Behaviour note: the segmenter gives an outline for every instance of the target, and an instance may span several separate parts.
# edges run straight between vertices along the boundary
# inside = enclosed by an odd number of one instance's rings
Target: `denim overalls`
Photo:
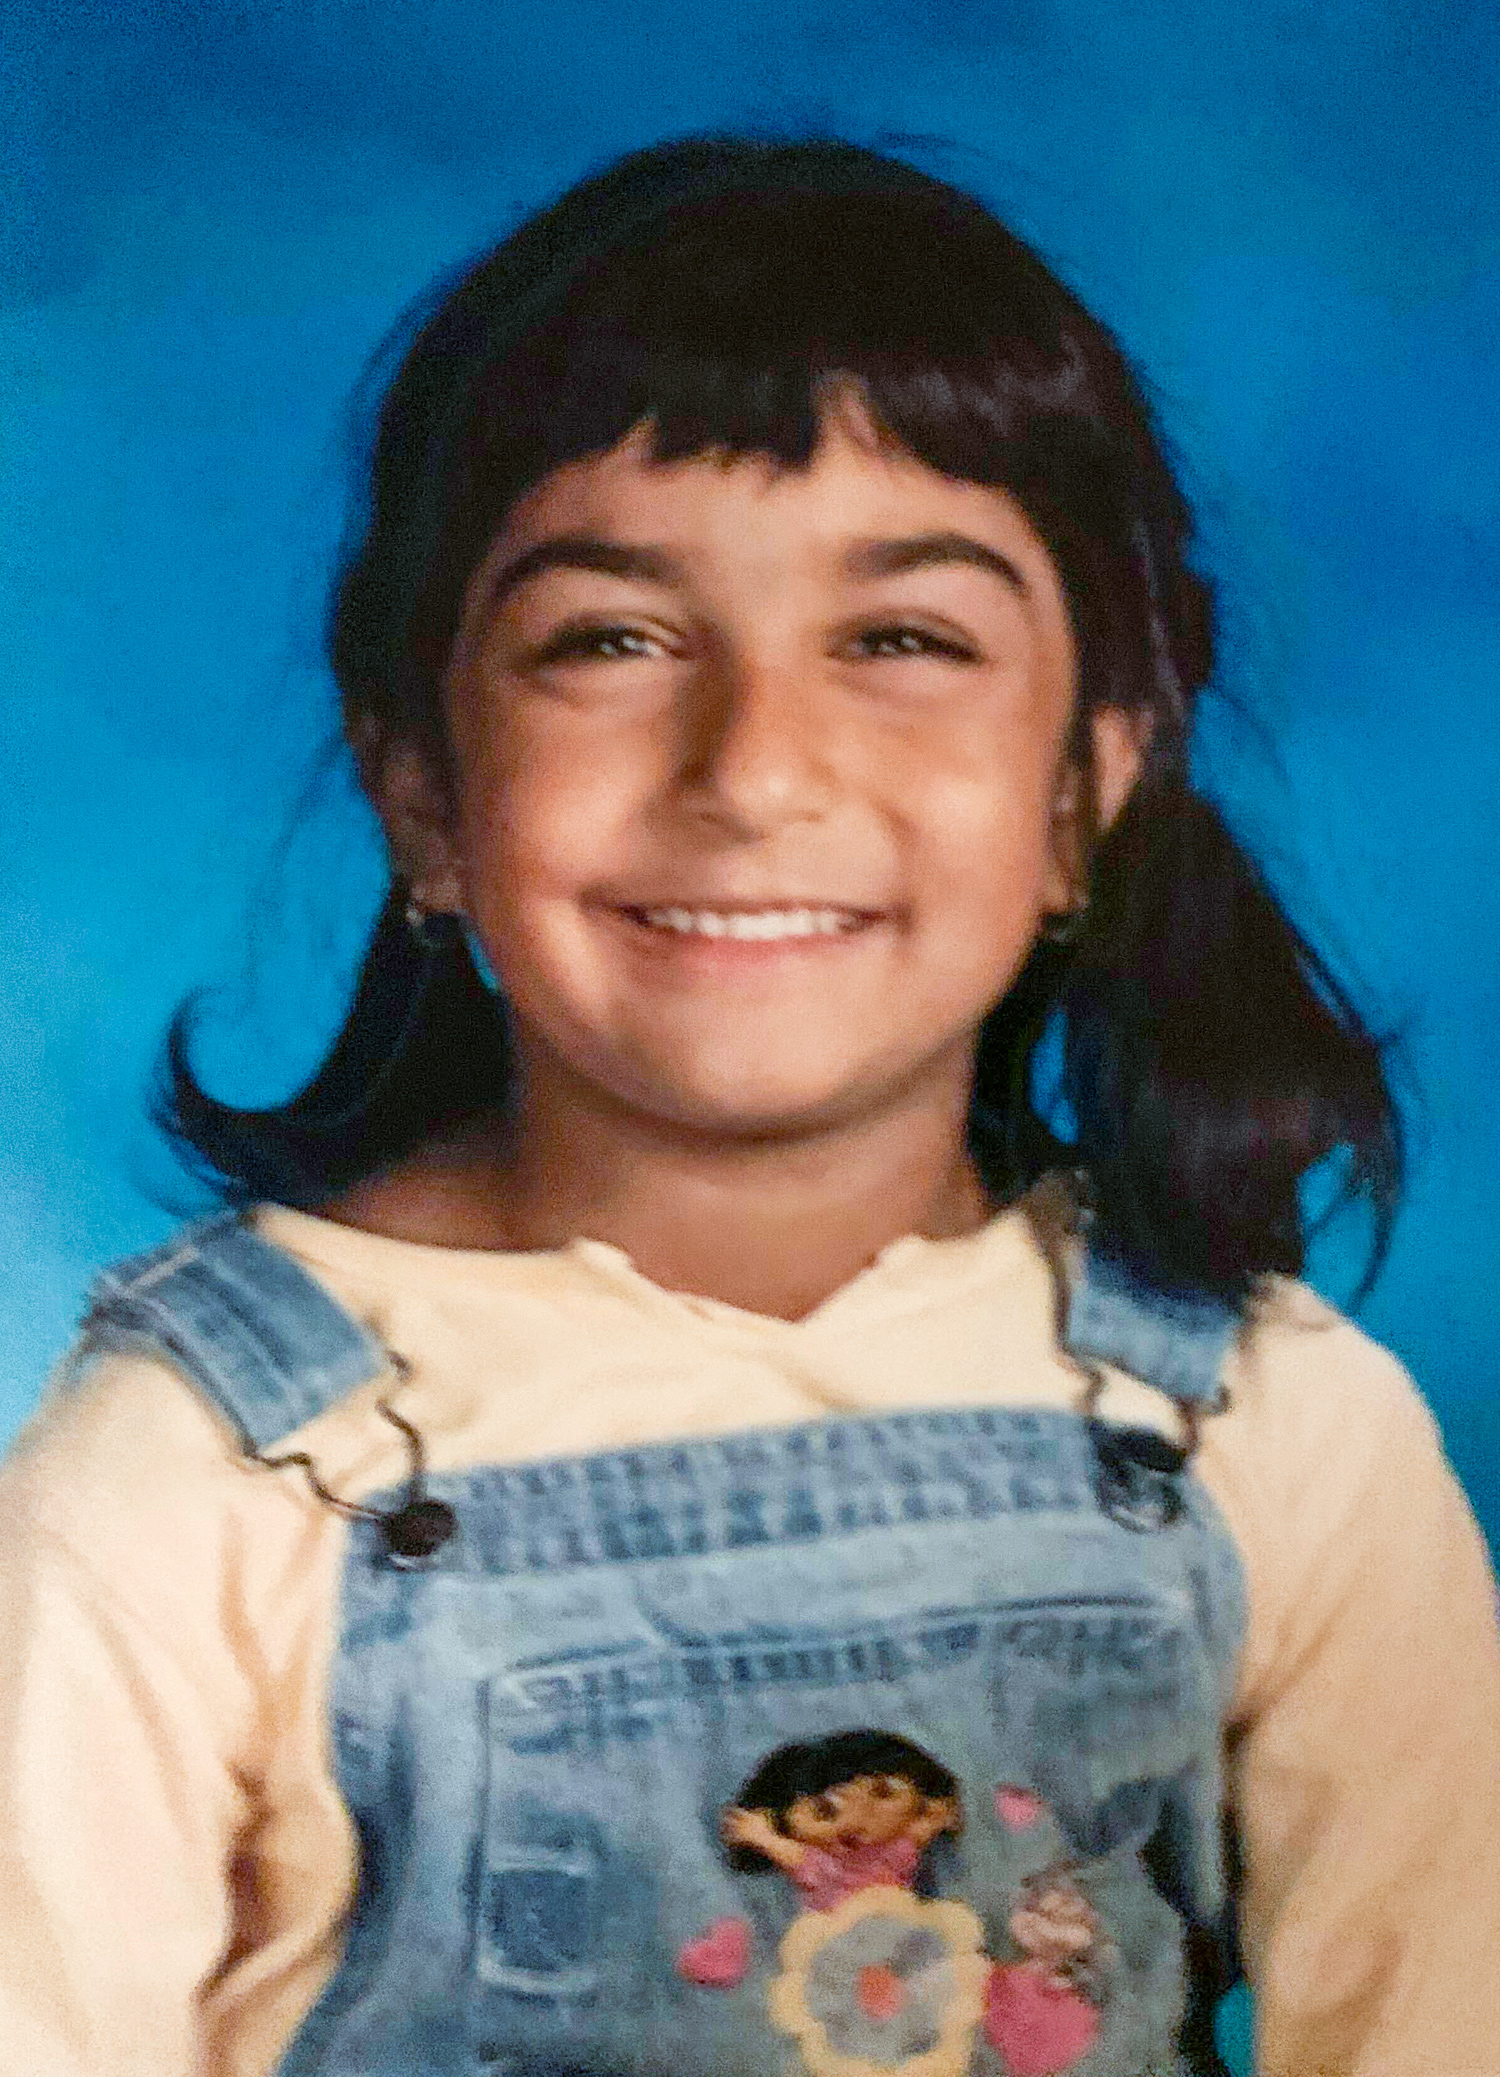
[[[1060,1409],[968,1408],[848,1419],[427,1477],[420,1499],[451,1508],[452,1531],[424,1558],[398,1555],[381,1519],[352,1522],[330,1695],[332,1764],[358,1830],[361,1878],[342,1963],[280,2063],[279,2077],[1046,2077],[1163,2077],[1215,2070],[1209,2015],[1232,1941],[1221,1846],[1221,1723],[1243,1628],[1243,1580],[1230,1536],[1206,1493],[1162,1438]],[[388,1364],[387,1353],[284,1252],[224,1217],[106,1276],[97,1288],[85,1346],[152,1349],[183,1370],[261,1454]],[[1114,1362],[1184,1402],[1211,1404],[1235,1317],[1213,1304],[1164,1299],[1091,1255],[1073,1294],[1066,1343],[1081,1360]],[[902,1823],[880,1840],[838,1831],[848,1794]],[[368,1504],[391,1514],[412,1489]]]

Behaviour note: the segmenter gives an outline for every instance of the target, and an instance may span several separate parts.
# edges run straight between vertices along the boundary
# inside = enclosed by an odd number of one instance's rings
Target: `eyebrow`
[[[552,569],[570,569],[666,585],[679,580],[683,574],[681,563],[663,551],[644,546],[628,545],[589,535],[564,535],[547,538],[503,565],[496,573],[489,590],[490,607],[498,606],[509,594],[538,575]]]
[[[855,578],[870,579],[949,564],[967,565],[997,576],[1023,599],[1031,597],[1031,587],[1018,565],[1009,556],[974,537],[956,531],[946,530],[887,540],[875,540],[858,544],[846,556],[846,571]]]
[[[665,551],[642,545],[630,545],[591,535],[572,534],[549,537],[521,553],[498,569],[489,588],[489,608],[496,608],[516,589],[548,570],[569,569],[667,586],[681,581],[685,573],[680,560]],[[844,556],[844,573],[856,581],[870,581],[917,570],[954,564],[970,566],[997,577],[1023,599],[1030,598],[1032,588],[1016,563],[1008,556],[976,538],[956,531],[945,530],[904,537],[857,542]]]

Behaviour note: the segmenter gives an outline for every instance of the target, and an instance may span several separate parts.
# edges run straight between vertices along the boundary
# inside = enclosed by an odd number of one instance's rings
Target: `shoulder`
[[[289,1251],[263,1235],[249,1217],[223,1215],[187,1227],[161,1246],[105,1272],[96,1280],[84,1326],[84,1348],[140,1350],[164,1356],[196,1384],[254,1449],[262,1449],[336,1404],[347,1392],[384,1368],[382,1345]]]
[[[117,1335],[87,1329],[56,1368],[34,1413],[21,1429],[0,1469],[6,1509],[79,1553],[130,1560],[152,1549],[175,1549],[180,1555],[222,1539],[227,1523],[249,1505],[255,1514],[273,1493],[297,1499],[292,1480],[272,1478],[222,1404],[202,1388],[183,1352],[134,1327]]]
[[[205,1400],[168,1365],[140,1354],[100,1353],[69,1365],[0,1469],[0,1511],[8,1531],[0,1557],[0,1601],[9,1673],[3,1685],[6,1705],[85,1687],[92,1707],[106,1708],[101,1696],[133,1693],[160,1714],[164,1695],[199,1726],[198,1745],[228,1754],[248,1750],[261,1718],[265,1680],[284,1681],[306,1639],[325,1633],[344,1548],[343,1523],[321,1510],[293,1476],[256,1466]]]
[[[18,1436],[0,1473],[10,1509],[23,1508],[29,1521],[78,1543],[88,1540],[94,1528],[126,1506],[157,1515],[167,1505],[174,1517],[181,1499],[234,1473],[240,1452],[230,1427],[166,1356],[153,1356],[142,1349],[108,1348],[83,1341],[69,1354],[48,1383],[40,1404]]]
[[[227,1579],[251,1601],[262,1592],[272,1599],[291,1552],[300,1549],[311,1581],[313,1550],[342,1536],[340,1519],[319,1507],[304,1479],[260,1463],[233,1390],[213,1388],[239,1366],[246,1378],[274,1364],[303,1373],[316,1354],[288,1323],[288,1292],[307,1293],[344,1332],[344,1311],[284,1254],[230,1221],[186,1227],[162,1247],[122,1263],[99,1277],[80,1340],[62,1362],[0,1471],[0,1499],[25,1578],[36,1590],[89,1600],[163,1636],[203,1642],[222,1613]],[[300,1426],[295,1410],[274,1424],[281,1432]],[[270,1287],[256,1290],[256,1269],[269,1271]]]
[[[160,1245],[107,1267],[95,1278],[78,1339],[53,1372],[38,1407],[17,1438],[2,1474],[13,1506],[23,1500],[32,1519],[79,1541],[129,1499],[155,1512],[176,1494],[232,1472],[241,1453],[231,1423],[193,1383],[193,1366],[183,1339],[192,1340],[195,1312],[207,1318],[202,1286],[183,1288],[183,1276],[216,1253],[238,1230],[237,1221],[213,1219],[185,1226]]]
[[[1196,1466],[1228,1520],[1245,1563],[1250,1623],[1240,1681],[1241,1706],[1251,1707],[1310,1623],[1335,1620],[1336,1611],[1399,1550],[1414,1564],[1474,1541],[1472,1517],[1443,1451],[1436,1423],[1410,1374],[1393,1354],[1302,1285],[1279,1281],[1265,1292],[1225,1366],[1226,1411],[1205,1423]]]
[[[1277,1278],[1261,1294],[1227,1359],[1224,1374],[1226,1412],[1204,1430],[1209,1453],[1238,1460],[1246,1477],[1284,1489],[1299,1469],[1330,1496],[1354,1490],[1390,1449],[1413,1444],[1436,1447],[1436,1425],[1411,1375],[1392,1352],[1304,1285]]]

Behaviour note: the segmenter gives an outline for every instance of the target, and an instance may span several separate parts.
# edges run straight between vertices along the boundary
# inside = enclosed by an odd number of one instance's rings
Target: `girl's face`
[[[820,1792],[798,1797],[787,1810],[783,1822],[787,1834],[801,1843],[835,1851],[890,1844],[927,1809],[927,1798],[907,1778],[893,1774],[855,1777]]]
[[[413,890],[431,909],[460,909],[477,932],[513,1011],[524,1084],[580,1090],[656,1122],[736,1138],[844,1123],[935,1096],[963,1116],[978,1024],[1021,968],[1044,916],[1073,901],[1075,778],[1065,755],[1074,700],[1075,651],[1057,571],[1020,509],[1006,495],[947,478],[875,441],[849,413],[832,422],[806,471],[778,471],[759,458],[652,464],[640,432],[606,455],[562,467],[519,501],[471,586],[446,692],[455,777],[452,815],[427,814]],[[1134,777],[1138,748],[1122,715],[1101,716],[1095,734],[1101,808],[1112,813]],[[400,849],[403,809],[386,800]]]

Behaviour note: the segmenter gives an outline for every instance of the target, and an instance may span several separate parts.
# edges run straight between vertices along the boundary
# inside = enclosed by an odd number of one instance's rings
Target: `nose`
[[[836,789],[832,756],[832,728],[815,672],[784,659],[721,657],[705,668],[693,690],[685,726],[680,788],[683,805],[695,816],[712,823],[739,841],[756,841],[791,823],[819,820],[829,809]]]

